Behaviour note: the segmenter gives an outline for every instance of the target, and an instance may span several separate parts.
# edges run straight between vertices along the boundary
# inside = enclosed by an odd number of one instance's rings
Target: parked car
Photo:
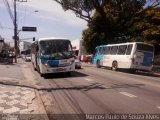
[[[75,66],[76,70],[78,67],[80,70],[81,66],[81,63],[79,59],[75,59]]]
[[[28,54],[24,56],[26,57],[23,59],[27,62],[30,62],[31,60],[31,56],[32,55]]]

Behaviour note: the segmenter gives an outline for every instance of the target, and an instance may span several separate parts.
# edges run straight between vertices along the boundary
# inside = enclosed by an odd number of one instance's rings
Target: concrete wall
[[[19,47],[20,51],[25,50],[30,48],[32,43],[24,41],[22,41],[19,43]],[[12,47],[14,47],[14,42],[9,42],[9,45]]]
[[[19,47],[20,51],[28,49],[31,47],[31,43],[29,42],[23,41],[19,43]]]
[[[75,40],[71,41],[72,46],[73,50],[73,51],[77,51],[75,50],[79,51],[79,55],[78,53],[79,56],[84,55],[86,55],[87,54],[84,47],[82,43],[83,43],[83,41],[78,39],[79,40]]]

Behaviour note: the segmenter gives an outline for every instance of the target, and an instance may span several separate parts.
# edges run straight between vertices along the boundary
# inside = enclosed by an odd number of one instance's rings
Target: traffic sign
[[[31,27],[23,26],[22,29],[22,31],[27,31],[36,32],[37,31],[37,27]]]
[[[4,42],[5,41],[0,39],[0,42]]]

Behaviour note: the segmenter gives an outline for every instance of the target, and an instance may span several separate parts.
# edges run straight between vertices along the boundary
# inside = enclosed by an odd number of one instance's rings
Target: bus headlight
[[[50,67],[47,62],[43,64],[45,67]]]
[[[49,67],[47,63],[44,64],[45,67]]]

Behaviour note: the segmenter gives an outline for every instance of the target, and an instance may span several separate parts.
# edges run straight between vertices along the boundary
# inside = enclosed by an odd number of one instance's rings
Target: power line
[[[24,24],[22,23],[24,21],[23,19],[25,19],[25,15],[26,15],[26,10],[25,10],[25,6],[24,5],[25,3],[23,4],[23,3],[17,5],[17,8],[18,8],[17,11],[19,11],[17,17],[18,17],[18,19],[19,20],[17,24],[19,25],[19,24]],[[22,19],[23,18],[23,19]]]
[[[1,23],[0,24],[0,28],[3,29],[3,27]]]
[[[3,29],[13,30],[15,28],[12,28],[3,26],[2,25]]]
[[[13,23],[14,23],[14,19],[13,14],[11,10],[10,5],[8,1],[9,0],[3,0],[4,3],[6,7],[10,17]]]

